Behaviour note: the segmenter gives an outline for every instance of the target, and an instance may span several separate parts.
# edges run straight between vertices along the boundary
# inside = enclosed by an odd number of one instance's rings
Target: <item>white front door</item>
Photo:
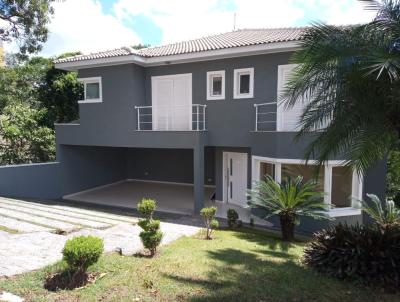
[[[225,152],[223,154],[223,158],[224,192],[223,191],[224,202],[225,202],[241,206],[245,206],[247,203],[247,199],[246,195],[247,191],[247,171],[248,157],[247,153]]]
[[[177,74],[179,75],[157,76],[152,78],[152,118],[153,130],[192,130],[192,74]]]

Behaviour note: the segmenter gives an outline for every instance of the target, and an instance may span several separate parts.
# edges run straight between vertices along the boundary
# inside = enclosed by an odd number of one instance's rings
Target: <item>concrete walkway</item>
[[[141,250],[142,246],[138,235],[141,230],[136,224],[137,218],[131,216],[112,214],[100,211],[90,210],[62,205],[52,205],[0,197],[0,276],[9,276],[41,268],[62,259],[61,251],[66,241],[74,236],[85,235],[94,235],[104,239],[105,252],[118,251],[125,255],[131,255]],[[161,244],[166,244],[183,236],[191,236],[198,232],[200,228],[190,225],[162,222],[161,229],[165,235]],[[61,236],[60,233],[67,233]]]

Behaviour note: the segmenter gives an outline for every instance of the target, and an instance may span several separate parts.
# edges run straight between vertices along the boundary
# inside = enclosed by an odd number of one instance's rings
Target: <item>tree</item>
[[[44,109],[38,110],[30,108],[25,104],[18,104],[5,107],[2,115],[0,115],[0,164],[16,164],[36,162],[43,162],[50,161],[55,159],[55,135],[53,130],[47,127],[39,126],[46,113]]]
[[[0,22],[0,35],[0,39],[4,41],[16,41],[19,45],[20,52],[22,55],[39,51],[42,47],[42,43],[46,42],[48,34],[47,26],[50,21],[50,17],[53,13],[53,9],[51,5],[52,0],[2,0],[0,3]]]
[[[387,162],[386,188],[386,194],[389,199],[394,199],[396,203],[400,202],[400,152],[399,148],[395,148],[395,149],[390,151]]]
[[[311,131],[320,130],[305,152],[307,159],[314,157],[321,163],[335,156],[341,155],[349,164],[360,172],[364,172],[379,160],[385,158],[393,146],[397,145],[400,135],[400,17],[400,5],[398,0],[385,0],[380,4],[374,1],[365,1],[378,12],[375,20],[369,24],[352,26],[334,26],[317,23],[307,30],[300,45],[301,49],[294,54],[292,62],[298,65],[285,90],[281,100],[285,102],[286,108],[307,99],[301,119],[301,128],[297,136],[297,140]]]
[[[330,205],[323,203],[323,197],[324,193],[317,191],[317,183],[313,181],[303,182],[303,177],[299,176],[295,179],[288,178],[285,182],[279,183],[269,176],[266,176],[265,180],[257,182],[252,190],[249,190],[249,207],[263,209],[266,213],[265,219],[275,216],[279,216],[280,220],[283,241],[292,241],[294,238],[294,229],[295,225],[300,223],[299,216],[311,217],[315,219],[331,219],[325,212],[329,209]]]
[[[55,69],[53,62],[54,58],[33,57],[28,60],[18,62],[16,65],[0,68],[0,114],[5,106],[12,104],[29,104],[32,108],[41,109],[46,109],[45,117],[42,119],[43,125],[53,128],[55,122],[69,122],[78,118],[78,101],[83,95],[83,85],[77,81],[77,72],[71,72]],[[60,57],[78,54],[78,53],[70,53],[59,56]]]

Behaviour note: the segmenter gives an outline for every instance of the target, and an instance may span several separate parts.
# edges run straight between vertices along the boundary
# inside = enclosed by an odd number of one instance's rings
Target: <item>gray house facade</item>
[[[299,46],[303,30],[299,28],[278,29],[241,30],[200,39],[136,51],[128,47],[111,51],[62,59],[55,62],[58,69],[77,71],[85,87],[85,97],[79,104],[79,120],[66,124],[56,124],[57,154],[57,174],[60,179],[59,198],[114,206],[135,207],[140,197],[156,198],[161,210],[190,214],[197,213],[204,205],[216,204],[222,217],[228,208],[237,208],[242,219],[247,222],[253,214],[246,207],[246,192],[254,182],[269,174],[279,182],[290,176],[303,175],[307,180],[313,176],[315,162],[304,163],[304,151],[315,132],[295,143],[293,139],[298,128],[299,117],[304,105],[300,104],[286,111],[278,101],[280,92],[294,66],[290,62],[290,57]],[[325,194],[325,202],[333,205],[330,215],[336,218],[334,222],[303,221],[299,228],[304,231],[312,231],[332,223],[345,222],[352,223],[365,221],[356,200],[362,199],[367,192],[384,196],[386,167],[383,161],[362,177],[346,168],[341,158],[334,158],[322,167],[318,181]]]

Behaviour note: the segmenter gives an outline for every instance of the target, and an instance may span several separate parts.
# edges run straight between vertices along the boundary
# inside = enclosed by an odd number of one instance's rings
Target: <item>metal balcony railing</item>
[[[135,106],[137,113],[137,130],[140,131],[206,131],[206,105],[198,104],[194,104],[190,106],[159,106],[155,107],[151,106]]]
[[[270,102],[266,103],[254,104],[255,110],[255,131],[276,131],[277,129],[277,102]]]

